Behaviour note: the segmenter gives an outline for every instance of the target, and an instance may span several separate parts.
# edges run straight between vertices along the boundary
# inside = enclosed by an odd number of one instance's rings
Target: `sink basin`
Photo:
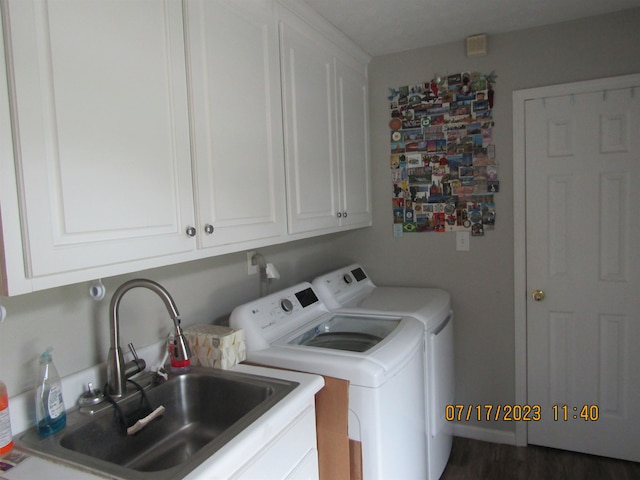
[[[189,373],[172,377],[166,382],[145,391],[152,410],[162,405],[166,408],[164,414],[133,435],[126,435],[117,420],[115,409],[111,406],[90,417],[77,411],[68,413],[68,426],[51,437],[41,438],[33,428],[20,437],[18,443],[27,449],[104,474],[127,479],[177,479],[183,477],[235,437],[297,386],[294,382],[239,373],[194,367]],[[118,403],[123,412],[129,414],[139,408],[142,396],[138,393]]]

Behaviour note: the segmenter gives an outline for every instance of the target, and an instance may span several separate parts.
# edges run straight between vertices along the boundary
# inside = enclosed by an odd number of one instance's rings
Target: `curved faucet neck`
[[[119,307],[121,300],[125,293],[134,288],[141,287],[149,289],[158,295],[164,303],[174,323],[179,320],[179,313],[176,305],[169,293],[165,288],[156,282],[146,279],[133,279],[122,284],[113,294],[110,304],[111,348],[119,346]]]
[[[178,330],[180,321],[177,306],[167,290],[156,282],[146,279],[133,279],[122,284],[113,294],[110,304],[110,346],[109,355],[107,361],[107,381],[111,396],[120,397],[126,392],[126,382],[124,364],[122,353],[120,346],[119,309],[120,302],[125,293],[134,288],[141,287],[149,289],[158,295],[165,305],[172,319],[177,330]]]

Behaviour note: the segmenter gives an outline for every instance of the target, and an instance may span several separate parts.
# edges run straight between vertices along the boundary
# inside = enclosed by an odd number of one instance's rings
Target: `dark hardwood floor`
[[[459,437],[455,437],[450,458],[441,480],[566,480],[640,480],[640,463],[619,460],[536,446],[516,447],[511,445],[497,444]]]

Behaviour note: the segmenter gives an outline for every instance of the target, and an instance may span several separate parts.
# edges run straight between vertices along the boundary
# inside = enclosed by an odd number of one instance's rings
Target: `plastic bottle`
[[[8,403],[8,395],[6,385],[0,380],[0,455],[7,453],[13,448],[14,444],[12,437],[12,435]]]
[[[39,365],[39,382],[36,393],[36,416],[37,428],[40,435],[46,437],[59,431],[66,426],[66,415],[62,392],[60,377],[52,360],[51,351],[51,347],[40,356]]]

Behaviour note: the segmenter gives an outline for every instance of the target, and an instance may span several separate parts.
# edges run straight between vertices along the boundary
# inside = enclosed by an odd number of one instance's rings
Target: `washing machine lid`
[[[247,350],[247,359],[253,362],[340,378],[348,380],[354,385],[375,388],[379,387],[399,371],[416,355],[422,355],[424,347],[424,328],[422,323],[414,318],[375,314],[360,314],[356,313],[345,315],[329,313],[274,342],[269,348],[252,351]],[[331,328],[335,328],[334,333],[344,332],[353,334],[350,340],[354,342],[357,347],[341,348],[343,342],[337,339],[337,335],[327,341],[328,345],[320,345],[316,332],[321,333],[327,325]],[[372,337],[382,337],[361,351],[357,350]]]
[[[375,287],[368,295],[352,306],[359,309],[400,315],[404,314],[411,315],[423,322],[428,330],[434,328],[447,318],[451,310],[450,294],[442,289],[413,287]]]
[[[451,302],[449,293],[444,290],[436,288],[414,287],[398,287],[376,286],[359,264],[352,264],[315,278],[312,283],[314,289],[324,304],[332,310],[374,312],[398,315],[406,315],[413,316],[424,323],[426,328],[430,330],[446,319],[451,309]]]
[[[424,347],[424,325],[413,317],[402,315],[386,315],[379,312],[366,313],[359,311],[343,315],[330,312],[315,292],[311,284],[304,282],[236,307],[230,317],[230,327],[244,329],[247,359],[252,362],[346,379],[353,384],[376,388],[394,375],[415,355],[422,355]],[[322,345],[321,339],[306,345],[302,344],[305,333],[316,331],[351,332],[351,345],[346,348],[337,348],[339,335],[335,335]],[[382,338],[374,345],[364,348],[368,335]]]
[[[347,314],[343,315],[334,315],[310,328],[287,343],[291,345],[298,345],[358,352],[365,352],[381,342],[399,326],[400,318],[389,317],[385,318],[366,318]]]

